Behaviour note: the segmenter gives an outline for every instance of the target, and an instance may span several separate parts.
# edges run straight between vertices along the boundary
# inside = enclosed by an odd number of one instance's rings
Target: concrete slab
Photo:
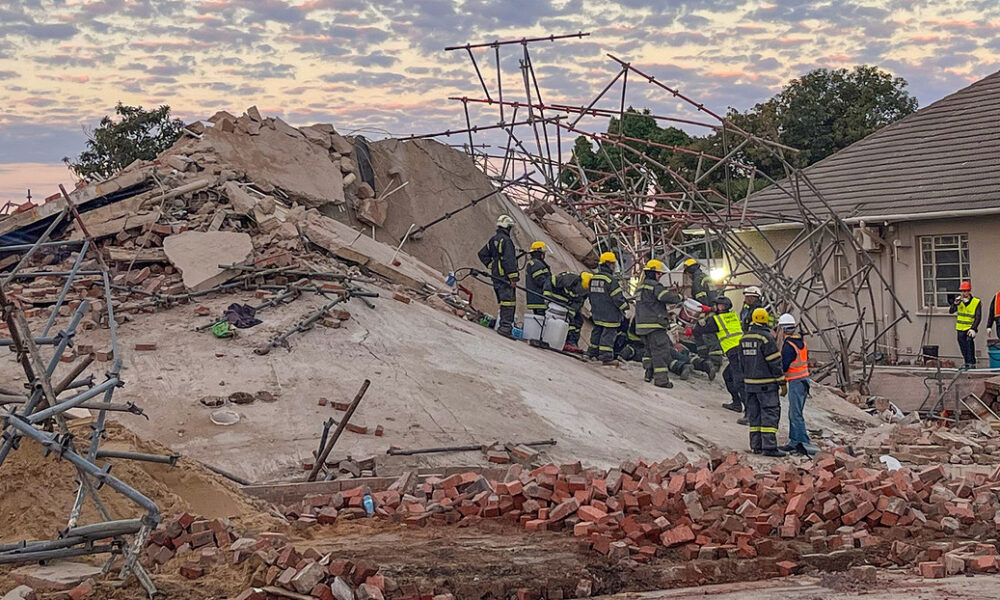
[[[35,600],[37,596],[32,588],[24,585],[19,585],[9,591],[0,598],[0,600]]]
[[[65,561],[55,561],[42,565],[31,565],[18,568],[11,572],[12,579],[19,584],[25,585],[37,591],[62,591],[71,589],[87,579],[100,576],[102,568],[84,563]]]
[[[220,284],[233,275],[236,271],[220,269],[218,264],[239,264],[247,260],[253,252],[251,237],[244,233],[214,231],[210,232],[187,231],[179,234],[169,236],[163,240],[164,250],[168,259],[182,274],[185,287],[191,291],[202,291]]]

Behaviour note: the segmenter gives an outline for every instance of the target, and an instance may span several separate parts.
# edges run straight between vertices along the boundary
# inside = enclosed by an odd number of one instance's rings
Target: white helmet
[[[497,227],[506,228],[514,227],[514,220],[509,216],[505,214],[501,215],[497,219]]]
[[[760,288],[756,286],[748,286],[744,291],[744,296],[755,296],[759,298],[762,296]]]
[[[788,329],[796,327],[796,322],[794,317],[790,313],[785,313],[780,316],[778,320],[778,324],[780,327]]]

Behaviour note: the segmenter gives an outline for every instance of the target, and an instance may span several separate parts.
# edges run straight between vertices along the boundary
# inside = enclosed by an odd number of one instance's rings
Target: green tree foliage
[[[74,160],[65,157],[64,161],[76,175],[87,181],[95,181],[109,177],[138,159],[151,160],[168,148],[180,137],[184,124],[180,119],[171,119],[169,106],[164,105],[148,112],[140,106],[128,106],[119,102],[115,108],[116,120],[110,115],[105,116],[97,127],[88,136],[87,149]]]

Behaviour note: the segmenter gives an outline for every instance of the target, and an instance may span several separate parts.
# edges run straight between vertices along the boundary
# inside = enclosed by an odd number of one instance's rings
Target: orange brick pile
[[[502,481],[489,481],[471,472],[415,484],[398,481],[387,491],[374,492],[376,515],[414,525],[458,523],[483,518],[500,518],[516,521],[529,530],[556,530],[570,532],[585,546],[614,560],[629,558],[641,563],[676,550],[688,559],[751,558],[775,554],[775,540],[809,542],[816,552],[848,548],[867,548],[894,541],[891,559],[899,564],[916,564],[928,555],[914,540],[941,539],[963,535],[994,534],[1000,527],[997,476],[975,475],[968,479],[948,480],[941,465],[914,472],[905,469],[892,472],[864,467],[862,460],[841,452],[821,455],[802,467],[781,463],[762,473],[740,463],[738,454],[690,463],[682,455],[659,463],[627,462],[612,470],[583,469],[580,464],[546,465],[529,471],[512,464]],[[289,520],[302,525],[334,523],[339,518],[363,516],[361,488],[330,495],[311,495],[295,507],[283,507]],[[793,562],[782,570],[795,571]]]

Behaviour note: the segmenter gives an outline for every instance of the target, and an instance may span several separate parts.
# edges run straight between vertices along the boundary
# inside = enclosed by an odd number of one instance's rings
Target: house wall
[[[955,338],[954,315],[947,314],[947,308],[924,309],[920,289],[920,248],[918,238],[927,235],[968,234],[970,270],[974,293],[987,304],[1000,288],[1000,216],[982,216],[973,218],[918,220],[867,226],[889,244],[879,251],[868,253],[911,318],[910,322],[903,320],[879,342],[878,350],[903,359],[912,358],[920,354],[921,345],[938,345],[941,356],[953,359],[961,359]],[[783,229],[762,232],[743,232],[736,235],[762,260],[773,264],[776,255],[772,245],[780,251],[788,247],[802,230],[796,229]],[[876,310],[864,316],[865,326],[870,335],[883,328],[901,313],[893,304],[890,295],[884,292],[876,274],[871,273],[870,290]],[[819,319],[829,322],[831,316],[841,322],[857,322],[857,311],[832,303],[815,309]],[[809,247],[803,246],[793,253],[785,269],[787,276],[795,276],[807,267],[810,256]],[[986,312],[989,306],[984,306],[984,317],[977,341],[977,351],[981,367],[987,366],[986,339],[995,337],[995,331],[988,336],[985,330]],[[833,293],[833,298],[853,305],[852,292],[846,289]],[[828,284],[837,282],[834,260],[823,270]],[[759,283],[752,275],[734,277],[737,283],[747,285]],[[848,256],[851,268],[856,269],[856,257]],[[820,344],[816,343],[814,351],[824,351]],[[738,303],[739,294],[729,294]],[[851,348],[857,350],[860,344],[855,341]]]

